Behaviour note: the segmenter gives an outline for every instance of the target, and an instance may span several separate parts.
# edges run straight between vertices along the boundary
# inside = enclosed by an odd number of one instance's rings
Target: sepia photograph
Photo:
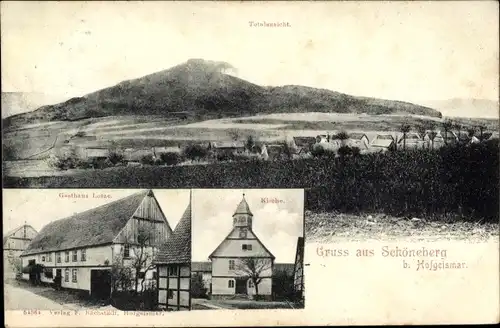
[[[64,190],[4,190],[4,210],[3,229],[13,228],[3,236],[5,310],[35,309],[40,310],[103,310],[142,311],[158,309],[158,294],[161,298],[164,292],[162,276],[167,264],[180,267],[184,260],[189,271],[190,253],[190,190],[77,190],[68,189]],[[173,295],[177,300],[178,290]],[[170,251],[173,244],[176,251]]]
[[[192,258],[191,271],[193,279],[191,284],[193,310],[214,309],[289,309],[304,308],[304,241],[303,226],[304,222],[303,209],[304,195],[303,190],[295,189],[195,189],[192,217]]]
[[[4,287],[6,324],[12,327],[139,326],[228,326],[389,325],[498,323],[500,205],[499,4],[494,1],[221,1],[57,1],[1,1],[1,82]]]

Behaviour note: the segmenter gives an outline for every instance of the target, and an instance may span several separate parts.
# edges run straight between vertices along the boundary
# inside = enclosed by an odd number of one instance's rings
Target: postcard
[[[387,325],[498,323],[500,317],[499,208],[499,5],[494,1],[418,2],[346,1],[310,2],[157,2],[28,2],[1,2],[2,58],[2,180],[3,186],[4,316],[8,327],[79,327]]]

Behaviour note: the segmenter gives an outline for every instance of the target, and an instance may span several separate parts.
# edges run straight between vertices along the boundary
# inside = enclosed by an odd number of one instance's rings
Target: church
[[[241,296],[252,297],[259,295],[268,298],[272,298],[272,276],[275,257],[259,239],[253,230],[253,222],[254,218],[249,206],[243,193],[243,198],[237,207],[233,215],[233,227],[226,237],[212,253],[209,257],[211,261],[211,284],[210,288],[212,297],[222,297],[239,295]]]

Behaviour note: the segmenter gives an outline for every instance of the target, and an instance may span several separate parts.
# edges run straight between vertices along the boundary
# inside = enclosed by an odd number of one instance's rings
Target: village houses
[[[4,278],[15,278],[21,267],[21,262],[19,257],[27,248],[32,239],[39,233],[30,225],[26,224],[6,232],[3,237],[3,254]]]

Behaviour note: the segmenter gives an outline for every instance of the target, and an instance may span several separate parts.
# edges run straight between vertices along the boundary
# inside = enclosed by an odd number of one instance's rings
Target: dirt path
[[[4,286],[4,310],[26,310],[30,309],[45,310],[73,310],[77,309],[73,306],[68,304],[69,305],[60,304],[47,298],[38,295],[30,291],[23,288],[19,287],[6,283]]]

